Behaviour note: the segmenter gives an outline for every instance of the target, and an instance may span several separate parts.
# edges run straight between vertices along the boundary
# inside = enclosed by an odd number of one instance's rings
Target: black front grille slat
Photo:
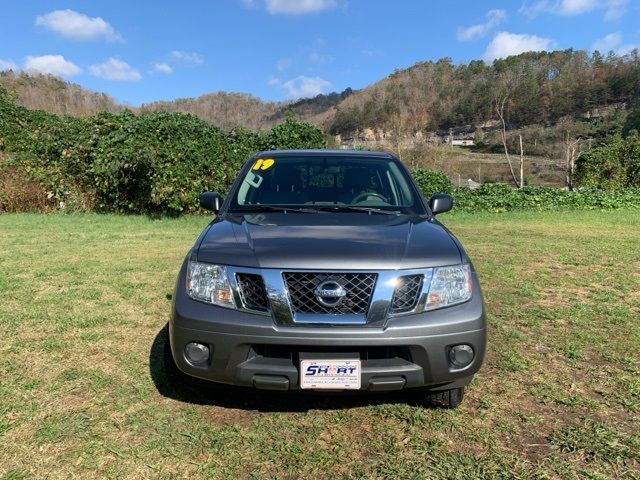
[[[400,358],[409,362],[413,362],[410,346],[321,346],[299,345],[289,345],[257,344],[250,347],[249,358],[257,356],[268,358],[289,359],[297,365],[299,361],[299,355],[302,351],[307,354],[312,353],[332,354],[341,353],[346,353],[353,354],[361,360],[366,362],[371,361]]]
[[[401,313],[410,311],[414,309],[419,299],[419,296],[422,286],[424,275],[418,274],[416,275],[407,275],[398,278],[398,283],[395,289],[391,304],[391,313]]]
[[[262,276],[257,274],[243,273],[236,273],[236,279],[239,292],[243,305],[248,309],[259,311],[267,311],[269,307],[269,301]]]
[[[335,273],[313,272],[284,272],[284,279],[288,290],[289,296],[294,313],[348,314],[367,314],[371,298],[378,274],[372,273]],[[314,292],[315,288],[324,281],[332,281],[337,283],[345,289],[347,294],[338,305],[331,307],[322,305],[318,300]]]

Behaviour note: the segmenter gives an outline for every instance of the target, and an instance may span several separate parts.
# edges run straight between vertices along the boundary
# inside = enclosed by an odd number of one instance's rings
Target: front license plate
[[[338,360],[301,360],[300,365],[300,385],[302,389],[360,389],[361,385],[361,364],[360,360]]]

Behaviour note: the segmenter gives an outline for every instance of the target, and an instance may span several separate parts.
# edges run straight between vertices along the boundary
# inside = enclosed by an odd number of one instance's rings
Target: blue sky
[[[250,93],[263,99],[280,100],[366,86],[398,69],[423,61],[449,56],[457,63],[482,58],[488,60],[529,50],[574,48],[625,53],[640,45],[640,0],[517,0],[513,1],[343,0],[264,0],[152,1],[148,0],[112,1],[10,1],[5,2],[0,22],[0,67],[53,73],[95,90],[107,92],[121,101],[136,105],[154,100],[193,96],[220,90]]]

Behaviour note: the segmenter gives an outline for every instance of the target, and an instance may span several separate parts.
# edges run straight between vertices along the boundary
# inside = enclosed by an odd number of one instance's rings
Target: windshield
[[[300,207],[320,209],[324,208],[339,211],[356,211],[369,209],[396,211],[400,213],[424,214],[424,209],[406,175],[394,159],[387,158],[344,156],[270,156],[266,155],[255,160],[243,178],[231,200],[231,210],[252,209],[259,206],[280,207]]]

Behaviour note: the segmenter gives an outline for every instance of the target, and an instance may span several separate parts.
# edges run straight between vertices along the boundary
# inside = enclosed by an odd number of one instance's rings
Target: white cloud
[[[276,68],[278,71],[282,71],[286,70],[291,67],[293,63],[292,59],[288,58],[282,58],[284,59],[279,59],[276,63]]]
[[[64,37],[79,40],[88,40],[105,39],[111,41],[122,41],[122,37],[114,29],[108,22],[99,17],[90,17],[84,14],[68,9],[64,10],[57,10],[36,17],[35,24],[48,29]]]
[[[309,55],[309,58],[308,56],[310,62],[319,65],[323,65],[331,63],[334,61],[334,57],[330,55],[320,53],[316,51],[312,51]]]
[[[561,0],[558,4],[556,8],[558,13],[562,15],[578,15],[589,12],[598,8],[600,2],[597,0]]]
[[[173,68],[167,63],[162,62],[160,63],[156,63],[154,66],[154,71],[158,72],[163,73],[169,74],[173,72]]]
[[[554,42],[548,38],[539,37],[535,35],[521,34],[516,34],[508,32],[498,32],[493,38],[487,47],[483,56],[484,61],[491,62],[498,58],[505,58],[509,56],[516,55],[524,52],[549,50]]]
[[[609,34],[602,38],[595,41],[592,49],[600,51],[602,53],[607,53],[612,50],[613,50],[622,43],[622,36],[620,32],[615,32],[610,34]]]
[[[195,52],[189,52],[178,50],[173,50],[170,54],[170,58],[175,61],[178,61],[186,63],[196,64],[200,64],[204,63],[203,57],[199,54]]]
[[[109,58],[106,62],[99,64],[94,64],[89,67],[89,72],[93,75],[107,80],[126,81],[136,81],[141,79],[141,74],[130,66],[129,64],[121,60],[114,58]]]
[[[61,55],[44,55],[40,56],[27,56],[25,62],[25,70],[33,72],[63,76],[71,76],[81,73],[82,70],[72,62],[67,60]]]
[[[486,18],[486,22],[459,29],[457,35],[458,40],[466,41],[483,37],[487,35],[491,30],[505,21],[507,17],[506,11],[501,9],[495,9],[487,12],[485,16]]]
[[[173,50],[162,60],[153,64],[153,71],[158,73],[171,74],[178,67],[186,65],[200,65],[204,63],[203,57],[198,53],[179,50]]]
[[[337,0],[264,0],[264,3],[268,12],[272,14],[300,14],[315,13],[333,8],[337,5]],[[246,6],[251,7],[255,6],[256,0],[243,0],[243,2]]]
[[[9,59],[6,60],[0,59],[0,71],[9,70],[18,70],[19,68],[18,66],[13,60]]]
[[[607,3],[607,9],[604,18],[605,21],[611,21],[616,20],[622,17],[626,13],[627,7],[629,0],[609,0]]]
[[[153,64],[153,72],[167,74],[171,74],[175,69],[185,65],[200,65],[204,63],[204,60],[201,54],[194,52],[190,52],[179,50],[173,50],[163,59]]]
[[[333,85],[330,82],[319,77],[309,77],[301,75],[280,84],[280,85],[287,93],[291,98],[305,98],[312,97],[325,92]]]
[[[269,76],[267,80],[268,85],[273,86],[277,86],[282,84],[282,82],[280,78],[273,76]]]
[[[612,51],[618,55],[625,55],[636,49],[640,49],[640,45],[634,44],[623,44],[623,35],[619,32],[613,32],[600,39],[596,40],[593,45],[592,50],[598,50],[601,54],[606,54]]]
[[[525,1],[522,5],[519,10],[520,13],[526,16],[530,19],[532,19],[542,13],[550,10],[551,6],[548,0],[540,0],[530,4]]]
[[[557,0],[553,1],[547,0],[539,0],[529,4],[525,2],[520,9],[520,13],[532,18],[543,12],[559,15],[570,16],[575,16],[591,12],[597,10],[605,10],[604,20],[608,21],[618,19],[623,16],[629,3],[629,0]]]

